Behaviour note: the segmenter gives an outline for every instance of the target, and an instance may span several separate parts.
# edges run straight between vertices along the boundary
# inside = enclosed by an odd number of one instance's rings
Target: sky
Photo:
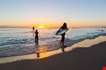
[[[29,27],[34,24],[45,25],[49,27],[55,27],[62,24],[62,23],[67,22],[70,27],[78,27],[95,26],[106,26],[106,0],[0,0],[0,26],[5,26],[3,25],[10,26],[29,26]]]

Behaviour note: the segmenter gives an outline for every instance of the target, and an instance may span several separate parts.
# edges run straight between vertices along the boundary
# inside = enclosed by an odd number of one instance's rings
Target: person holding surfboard
[[[60,41],[62,50],[64,53],[65,44],[64,46],[65,35],[68,30],[67,25],[65,22],[56,33],[56,35],[61,35],[61,41]]]

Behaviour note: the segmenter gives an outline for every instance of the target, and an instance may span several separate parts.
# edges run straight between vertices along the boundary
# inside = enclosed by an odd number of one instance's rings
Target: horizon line
[[[31,28],[31,26],[11,26],[1,25],[0,28]],[[75,27],[71,26],[73,27],[67,27],[70,28],[106,28],[106,26],[87,26]],[[60,27],[44,27],[50,29],[58,28]],[[38,28],[37,26],[36,28]]]

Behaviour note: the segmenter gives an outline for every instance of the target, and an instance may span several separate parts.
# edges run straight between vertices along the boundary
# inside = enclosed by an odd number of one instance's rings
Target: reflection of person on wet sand
[[[64,46],[65,34],[67,33],[63,33],[61,36],[61,42],[62,46],[61,47],[63,52],[64,52],[65,44]],[[61,28],[62,29],[68,29],[67,26],[67,24],[65,22]]]

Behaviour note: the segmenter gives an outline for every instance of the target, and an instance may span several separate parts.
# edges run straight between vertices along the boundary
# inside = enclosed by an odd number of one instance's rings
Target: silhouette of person
[[[33,35],[34,37],[34,33],[35,29],[33,25],[32,29],[33,29],[32,33],[33,31]]]
[[[33,31],[35,40],[35,44],[38,45],[38,42],[39,38],[38,33],[39,33],[37,29],[35,30],[34,26],[32,27]]]
[[[39,34],[38,30],[35,31],[34,25],[32,28],[34,33],[35,43],[35,44],[37,48],[36,47],[37,51],[37,54],[36,52],[38,59],[40,56],[40,55],[38,51],[39,42],[39,38],[38,34]]]
[[[35,32],[35,41],[37,48],[38,52],[37,50],[37,56],[39,59],[40,56],[38,48],[39,44],[39,38],[38,33],[39,33],[37,29]]]
[[[34,26],[32,27],[33,31],[35,30]]]
[[[65,44],[64,46],[65,34],[64,32],[61,36],[61,47],[63,52],[64,52]],[[59,29],[68,29],[67,26],[67,24],[65,22],[62,27]]]
[[[37,46],[39,44],[38,40],[39,40],[38,34],[38,30],[36,30],[35,33],[35,42]]]

